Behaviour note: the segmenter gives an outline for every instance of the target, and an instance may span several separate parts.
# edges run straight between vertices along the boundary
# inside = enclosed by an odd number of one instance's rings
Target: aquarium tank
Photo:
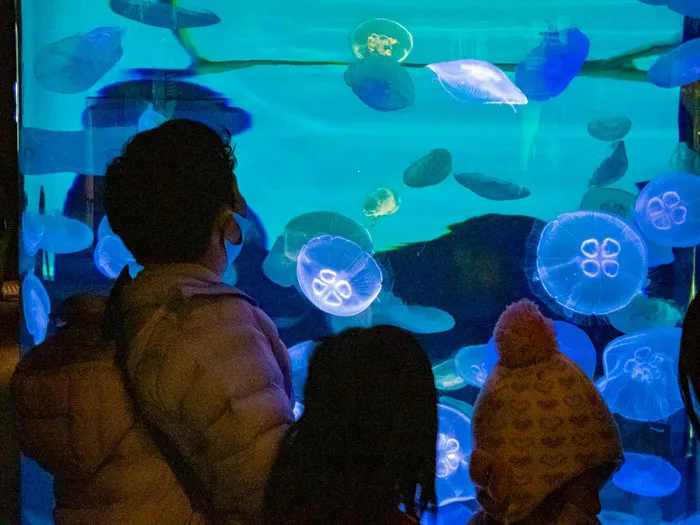
[[[416,334],[432,359],[440,402],[440,432],[437,447],[439,513],[424,518],[424,523],[464,524],[477,505],[468,474],[472,405],[497,358],[491,338],[496,319],[508,304],[523,297],[535,300],[554,321],[561,349],[594,380],[620,425],[627,462],[602,491],[603,524],[695,523],[700,519],[697,442],[686,420],[676,383],[680,323],[696,287],[696,246],[700,241],[700,2],[693,0],[400,1],[228,2],[221,0],[20,0],[19,154],[23,189],[20,273],[23,280],[22,352],[28,352],[56,329],[51,313],[70,294],[87,291],[106,293],[125,265],[134,277],[142,268],[106,221],[102,200],[105,168],[134,134],[177,118],[197,120],[232,136],[239,162],[235,175],[249,204],[249,231],[240,255],[223,279],[253,296],[273,319],[292,356],[298,413],[303,413],[303,383],[315,341],[349,327],[392,323]],[[52,523],[52,480],[35,463],[22,460],[22,520],[27,525]]]

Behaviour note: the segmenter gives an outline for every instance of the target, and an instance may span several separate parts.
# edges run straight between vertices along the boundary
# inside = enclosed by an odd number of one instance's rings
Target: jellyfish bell
[[[25,276],[22,283],[22,305],[24,318],[27,330],[32,335],[34,344],[39,346],[44,340],[47,333],[51,308],[49,296],[42,282],[34,275],[31,273]]]
[[[322,235],[307,242],[300,251],[297,260],[297,278],[300,289],[309,300],[319,309],[329,314],[343,317],[356,315],[367,309],[380,293],[382,284],[382,272],[374,259],[357,244],[344,238],[330,235]]]
[[[441,85],[445,91],[458,101],[475,104],[505,104],[510,106],[514,109],[514,105],[524,105],[528,103],[528,99],[523,93],[505,74],[502,70],[490,63],[478,60],[460,60],[430,64],[425,66],[435,73]]]
[[[404,61],[409,55],[413,47],[413,37],[407,28],[395,21],[384,18],[373,18],[360,23],[354,30],[351,37],[351,45],[353,52],[357,58],[362,59],[369,56],[382,56],[391,58],[398,62]]]
[[[439,507],[455,502],[468,500],[475,498],[475,489],[469,477],[469,460],[472,448],[471,443],[471,419],[461,412],[449,406],[442,404],[438,404],[438,431],[436,469],[436,482],[435,486]]]
[[[681,481],[681,474],[667,461],[661,457],[645,454],[629,452],[624,452],[625,461],[620,470],[613,475],[612,482],[619,489],[641,496],[649,498],[659,498],[671,495],[679,488]]]
[[[99,241],[94,251],[93,258],[95,265],[100,272],[110,279],[116,279],[119,275],[124,267],[128,265],[130,274],[133,278],[140,272],[143,267],[138,264],[133,256],[118,236],[113,234],[106,236]]]

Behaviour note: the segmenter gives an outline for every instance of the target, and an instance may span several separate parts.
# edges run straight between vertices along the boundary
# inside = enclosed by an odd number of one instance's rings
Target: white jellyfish
[[[447,359],[447,360],[437,365],[432,368],[436,387],[438,390],[449,391],[458,390],[465,387],[468,383],[460,374],[456,366],[454,359]]]
[[[457,501],[463,501],[475,498],[475,490],[469,476],[469,459],[471,452],[471,421],[466,415],[451,407],[438,403],[438,433],[436,467],[436,491],[439,507]]]
[[[49,322],[49,317],[51,310],[50,299],[44,286],[40,280],[34,275],[30,273],[25,276],[22,285],[22,293],[23,313],[26,326],[28,331],[33,337],[34,344],[37,345],[43,342],[46,336]]]

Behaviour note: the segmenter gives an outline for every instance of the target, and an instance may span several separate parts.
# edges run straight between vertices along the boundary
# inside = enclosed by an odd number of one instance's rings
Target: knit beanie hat
[[[527,517],[547,496],[586,471],[609,463],[614,471],[622,464],[623,455],[619,432],[612,415],[595,386],[575,363],[559,351],[553,322],[543,316],[536,305],[528,300],[522,300],[507,307],[496,324],[494,335],[499,360],[487,380],[475,404],[473,416],[473,452],[470,463],[470,474],[477,489],[478,498],[485,512],[500,520],[516,522]]]

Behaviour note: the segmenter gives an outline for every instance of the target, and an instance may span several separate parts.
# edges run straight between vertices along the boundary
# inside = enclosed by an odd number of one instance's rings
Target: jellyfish
[[[452,170],[452,156],[448,150],[440,148],[433,150],[416,161],[411,164],[405,171],[403,175],[403,182],[408,186],[414,188],[421,188],[438,184],[445,180]]]
[[[474,407],[468,403],[448,396],[439,396],[438,401],[440,404],[445,405],[452,408],[456,410],[470,419],[473,417]]]
[[[60,254],[67,254],[79,252],[88,248],[92,245],[94,238],[92,230],[84,222],[59,215],[43,215],[44,227],[44,234],[40,243],[40,248],[45,251]]]
[[[297,282],[296,273],[296,264],[298,253],[305,244],[314,237],[325,234],[341,237],[358,244],[362,249],[370,254],[374,253],[371,235],[367,229],[356,221],[338,213],[322,211],[303,214],[291,220],[286,226],[282,236],[278,237],[263,263],[263,272],[268,279],[277,284],[284,287],[295,286]]]
[[[352,33],[351,42],[352,49],[356,57],[360,59],[373,56],[388,57],[398,62],[402,62],[408,57],[413,47],[413,38],[410,32],[402,25],[392,20],[383,18],[374,18],[365,21],[358,25]]]
[[[372,109],[383,111],[393,111],[403,109],[413,104],[415,97],[415,87],[410,75],[402,65],[391,58],[383,56],[370,56],[350,65],[346,71],[344,77],[346,84],[350,86],[359,99]]]
[[[598,382],[597,386],[611,411],[628,419],[645,422],[653,422],[665,419],[684,407],[678,387],[677,363],[680,349],[681,328],[656,328],[625,335],[615,339],[608,344],[603,353],[604,375]]]
[[[295,402],[295,404],[293,410],[295,421],[299,419],[303,413],[304,411],[304,406],[303,404],[299,402]]]
[[[622,140],[630,131],[632,127],[632,123],[629,118],[622,116],[608,117],[591,120],[587,125],[587,130],[590,136],[598,140],[612,142]]]
[[[617,141],[612,144],[612,148],[610,153],[601,163],[594,173],[589,183],[590,186],[596,186],[601,187],[608,186],[621,179],[627,171],[629,164],[624,141]]]
[[[684,43],[660,57],[649,69],[647,75],[649,82],[659,87],[666,88],[671,88],[683,86],[694,82],[700,79],[700,38],[695,38]]]
[[[130,275],[134,277],[144,268],[137,263],[134,257],[118,236],[114,235],[107,235],[99,241],[94,251],[93,257],[95,265],[102,274],[111,279],[116,279],[119,275],[125,266],[128,266]]]
[[[490,200],[501,201],[516,200],[528,197],[531,193],[528,188],[479,173],[455,173],[454,178],[459,184],[476,194],[482,197]]]
[[[625,462],[619,471],[613,475],[612,482],[619,489],[648,498],[659,498],[671,495],[680,487],[681,475],[670,463],[661,457],[645,454],[630,452],[624,452]]]
[[[597,360],[597,356],[595,348],[589,336],[580,328],[572,324],[562,321],[554,321],[554,324],[559,350],[577,364],[586,375],[592,380],[594,376]],[[498,360],[494,337],[492,337],[487,344],[484,353],[484,357],[486,366],[486,370],[490,373]]]
[[[391,189],[380,187],[371,192],[365,201],[363,208],[363,214],[367,217],[375,219],[380,217],[392,215],[398,211],[401,201],[398,193]]]
[[[30,273],[24,277],[22,285],[22,293],[23,313],[27,330],[33,337],[34,345],[38,345],[42,343],[46,337],[51,309],[50,300],[45,288],[41,281],[34,275]]]
[[[648,271],[646,246],[636,231],[621,219],[611,214],[589,211],[580,211],[561,215],[546,225],[539,238],[536,265],[537,275],[546,293],[567,311],[587,315],[604,315],[620,309],[629,303],[645,285]]]
[[[309,361],[316,344],[314,341],[305,341],[295,345],[288,349],[291,365],[291,372],[296,398],[303,401],[303,389],[307,378]]]
[[[56,93],[67,94],[75,94],[85,91],[94,85],[116,65],[123,55],[122,40],[124,31],[117,27],[99,27],[85,34],[71,36],[62,40],[44,46],[37,54],[34,63],[34,71],[37,81],[45,88]]]
[[[421,515],[421,525],[464,525],[468,523],[473,513],[467,506],[460,502],[455,502],[443,506],[433,510],[429,509]]]
[[[438,404],[438,430],[436,476],[436,490],[439,507],[456,502],[475,498],[475,490],[469,476],[469,459],[471,452],[471,420],[459,411],[443,404]]]
[[[464,380],[468,383],[478,388],[483,387],[488,375],[487,367],[485,357],[486,345],[475,345],[461,348],[457,353],[454,359],[457,370]]]
[[[608,320],[613,327],[619,331],[627,334],[653,328],[673,328],[684,318],[682,312],[669,301],[640,293],[625,307],[608,315]]]
[[[148,25],[176,31],[183,29],[198,27],[204,27],[217,24],[222,20],[215,14],[205,10],[190,10],[175,5],[171,2],[163,2],[156,0],[109,0],[110,7],[113,12],[123,17]]]
[[[578,74],[585,62],[590,49],[590,40],[579,30],[575,28],[570,28],[563,31],[548,31],[543,34],[543,41],[520,63],[515,67],[516,84],[529,99],[540,101],[548,100],[561,94]]]
[[[511,106],[528,104],[527,97],[510,80],[499,68],[490,63],[477,60],[461,60],[457,61],[430,64],[426,67],[436,73],[439,81],[445,91],[458,101],[476,104],[506,104]]]
[[[609,510],[604,510],[597,516],[602,525],[643,525],[643,521],[639,518],[633,515]]]
[[[27,212],[22,212],[22,237],[24,249],[26,253],[29,257],[33,257],[39,249],[45,232],[45,228],[43,216],[37,213]]]
[[[302,292],[317,308],[329,314],[343,317],[355,315],[367,309],[381,292],[382,273],[375,260],[357,244],[342,237],[323,235],[306,243],[300,252],[297,261],[297,278]]]
[[[463,388],[468,384],[458,371],[456,367],[454,359],[449,359],[433,367],[433,373],[437,390],[449,391],[458,390]]]
[[[97,235],[98,241],[101,240],[108,235],[115,235],[109,223],[107,215],[104,215],[101,220],[98,226]]]
[[[663,246],[682,247],[692,247],[700,243],[700,177],[686,173],[674,173],[657,177],[647,184],[638,196],[636,204],[637,221],[641,230],[647,238],[653,242]]]

